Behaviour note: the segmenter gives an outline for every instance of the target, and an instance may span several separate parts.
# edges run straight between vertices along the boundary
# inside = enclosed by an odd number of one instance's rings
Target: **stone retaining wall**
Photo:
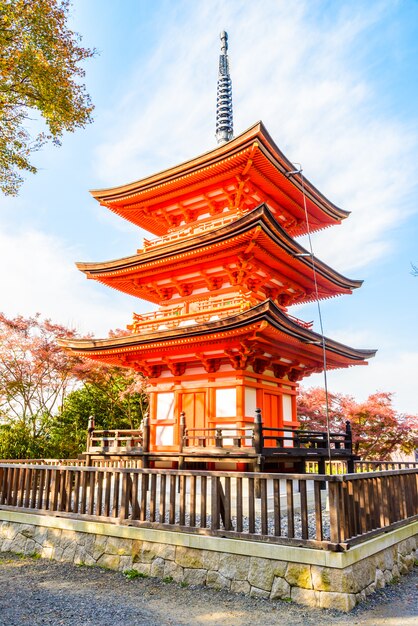
[[[336,553],[268,544],[138,528],[5,511],[0,511],[0,550],[79,564],[104,567],[119,571],[136,570],[142,575],[162,578],[189,585],[201,585],[273,600],[285,600],[314,607],[331,608],[348,611],[377,589],[389,584],[413,568],[418,546],[418,522],[371,540],[344,553]]]

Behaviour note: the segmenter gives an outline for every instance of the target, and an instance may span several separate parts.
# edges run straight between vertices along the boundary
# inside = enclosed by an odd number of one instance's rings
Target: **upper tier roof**
[[[228,207],[232,210],[240,208],[244,211],[252,209],[263,201],[267,202],[279,223],[293,236],[305,234],[307,229],[303,203],[301,174],[285,175],[295,169],[293,165],[278,148],[262,123],[259,122],[236,138],[200,156],[136,182],[112,188],[91,191],[94,198],[117,214],[152,233],[160,236],[166,234],[170,228],[189,223],[205,215],[216,215]],[[335,206],[304,177],[305,194],[311,232],[340,222],[350,214]]]
[[[346,278],[315,257],[287,234],[272,214],[266,204],[262,204],[238,219],[211,231],[188,235],[168,242],[164,245],[140,252],[134,256],[101,263],[77,263],[78,268],[89,277],[121,291],[155,303],[171,298],[176,289],[182,295],[182,288],[186,286],[189,299],[200,299],[209,279],[217,278],[219,291],[224,284],[244,285],[248,291],[264,291],[264,297],[279,298],[283,306],[315,300],[316,296],[313,283],[313,267],[316,271],[319,298],[328,298],[337,294],[348,293],[361,286],[362,281]],[[164,290],[171,291],[168,297],[161,296]]]

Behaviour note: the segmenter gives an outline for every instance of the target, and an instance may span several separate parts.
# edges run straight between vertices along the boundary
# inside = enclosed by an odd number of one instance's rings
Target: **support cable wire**
[[[297,163],[300,169],[287,173],[286,176],[289,177],[296,174],[300,174],[303,202],[304,210],[310,254],[312,265],[316,301],[320,328],[323,362],[325,401],[326,424],[327,436],[327,442],[330,471],[331,474],[331,458],[330,435],[329,395],[328,392],[327,367],[327,362],[325,340],[321,308],[319,298],[319,294],[317,280],[317,274],[313,249],[306,199],[304,180],[303,172],[301,164]]]

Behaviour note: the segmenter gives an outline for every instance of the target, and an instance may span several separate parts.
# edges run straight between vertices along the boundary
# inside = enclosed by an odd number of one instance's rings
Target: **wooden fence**
[[[172,530],[307,546],[332,550],[345,549],[378,533],[418,518],[418,469],[351,475],[264,474],[146,469],[63,467],[14,464],[2,464],[0,468],[0,508],[25,511]],[[320,490],[325,480],[329,491]],[[329,508],[325,507],[328,493]]]

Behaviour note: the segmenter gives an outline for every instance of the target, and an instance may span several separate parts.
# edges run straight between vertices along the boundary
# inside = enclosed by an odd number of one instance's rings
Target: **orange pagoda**
[[[293,447],[292,434],[297,430],[296,397],[298,380],[324,369],[324,350],[328,370],[364,363],[375,351],[354,349],[314,332],[312,325],[288,314],[290,306],[350,293],[361,285],[361,281],[346,278],[312,255],[297,242],[294,237],[341,223],[349,214],[334,205],[295,169],[274,143],[261,121],[240,135],[232,139],[232,108],[226,34],[222,34],[222,47],[218,85],[217,136],[220,145],[209,152],[160,173],[123,186],[91,192],[94,198],[110,210],[152,234],[132,256],[100,263],[77,263],[78,268],[89,278],[159,306],[147,314],[134,314],[128,337],[64,341],[64,345],[80,355],[109,364],[133,368],[149,379],[149,451],[176,454],[186,446],[207,447],[205,432],[218,433],[212,445],[243,449],[251,449],[255,411],[260,407],[264,429],[276,430],[267,446],[279,445],[277,431],[282,431],[281,447]]]

